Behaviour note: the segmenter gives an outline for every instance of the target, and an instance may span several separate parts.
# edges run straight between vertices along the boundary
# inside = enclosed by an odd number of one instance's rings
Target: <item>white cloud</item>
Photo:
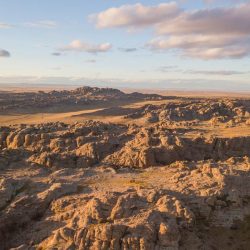
[[[0,29],[8,29],[13,27],[13,25],[7,23],[1,22],[0,23]]]
[[[181,10],[175,2],[161,4],[154,6],[146,6],[141,4],[129,5],[125,5],[118,8],[111,8],[97,14],[91,18],[95,21],[97,28],[107,28],[118,27],[130,29],[138,29],[148,27],[152,27],[159,37],[148,42],[146,46],[154,50],[177,50],[183,55],[190,57],[194,57],[202,59],[216,59],[229,58],[233,59],[242,58],[250,55],[250,1],[229,7],[206,8],[198,10]]]
[[[0,57],[10,57],[11,55],[9,54],[11,53],[6,50],[0,49]]]
[[[51,28],[55,28],[59,25],[54,21],[50,20],[40,20],[38,21],[28,22],[24,23],[16,24],[15,25],[3,22],[0,22],[0,29],[9,29],[15,27],[23,27],[40,28],[48,28],[53,29]]]
[[[245,4],[241,4],[233,7],[227,8],[221,8],[205,9],[194,11],[183,12],[177,17],[171,20],[167,20],[158,24],[157,27],[157,32],[160,34],[188,34],[192,33],[205,34],[215,34],[219,35],[223,34],[245,35],[250,34],[250,14],[250,2]]]
[[[178,49],[186,56],[204,59],[220,59],[227,58],[236,59],[245,57],[250,55],[250,14],[250,3],[247,3],[228,8],[220,8],[206,9],[194,11],[184,12],[174,19],[170,21],[165,21],[157,25],[156,30],[158,34],[163,35],[167,37],[154,40],[150,42],[151,48],[156,49],[165,49],[174,48]]]
[[[83,42],[79,40],[73,40],[69,45],[62,48],[59,50],[66,51],[71,51],[84,52],[93,53],[106,52],[111,50],[112,46],[110,43],[95,44],[91,44],[86,42]]]
[[[164,50],[175,49],[180,50],[183,55],[190,57],[194,57],[204,59],[240,58],[250,55],[250,37],[241,36],[225,35],[217,36],[219,35],[201,35],[176,35],[168,37],[161,37],[151,40],[146,46],[153,50]]]
[[[174,1],[169,3],[163,3],[156,6],[145,6],[139,3],[132,5],[124,5],[118,8],[111,8],[99,13],[100,14],[95,14],[90,16],[90,20],[95,21],[97,28],[106,28],[119,27],[138,28],[150,26],[171,18],[175,17],[180,11],[176,3]]]
[[[239,59],[250,55],[250,48],[242,48],[235,46],[232,50],[227,48],[209,48],[205,50],[204,50],[197,48],[198,49],[194,48],[186,51],[184,51],[184,55],[191,57],[203,59],[207,60],[212,59],[226,59],[224,58]]]
[[[231,46],[242,41],[242,37],[237,37],[225,35],[219,37],[214,35],[213,36],[209,35],[194,35],[190,34],[192,35],[176,35],[168,37],[159,37],[150,41],[148,45],[156,49],[177,48],[187,49],[192,48],[202,47],[203,48],[212,47],[217,48],[223,46]]]
[[[57,23],[55,21],[49,20],[39,20],[41,21],[28,22],[23,25],[27,27],[38,28],[55,28],[57,27]]]

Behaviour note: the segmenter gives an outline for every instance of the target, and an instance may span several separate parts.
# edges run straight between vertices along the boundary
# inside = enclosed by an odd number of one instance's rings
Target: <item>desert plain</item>
[[[246,95],[193,93],[159,93],[123,91],[109,88],[83,87],[77,89],[39,90],[22,91],[2,89],[0,93],[0,250],[7,250],[46,250],[106,249],[121,250],[195,250],[250,249],[250,96]]]

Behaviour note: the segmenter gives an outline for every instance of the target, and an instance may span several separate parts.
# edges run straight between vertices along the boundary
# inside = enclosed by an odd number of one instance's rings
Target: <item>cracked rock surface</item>
[[[121,112],[120,122],[84,119],[80,122],[54,122],[35,124],[20,124],[0,126],[0,250],[18,249],[59,250],[71,250],[81,249],[148,250],[231,249],[250,249],[250,134],[249,123],[250,101],[245,99],[210,99],[166,98],[136,93],[129,96],[144,99],[158,98],[167,103],[152,103],[131,108],[114,107],[115,112]],[[36,101],[49,96],[56,102],[64,102],[66,98],[86,98],[94,100],[108,98],[125,98],[126,94],[117,90],[90,88],[85,87],[75,91],[40,93],[32,98]],[[106,115],[114,109],[104,109],[97,113]],[[32,95],[22,93],[22,98]]]

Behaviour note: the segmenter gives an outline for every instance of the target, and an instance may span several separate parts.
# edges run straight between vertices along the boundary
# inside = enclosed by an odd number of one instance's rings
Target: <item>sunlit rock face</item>
[[[125,98],[141,99],[142,103],[127,107],[110,107],[95,111],[96,119],[90,120],[84,119],[80,122],[54,122],[35,124],[19,124],[0,127],[0,249],[92,249],[122,249],[156,249],[179,250],[190,249],[248,249],[250,244],[249,238],[250,194],[250,134],[249,125],[250,101],[241,99],[224,99],[168,98],[155,95],[127,94],[115,89],[104,89],[84,87],[73,91],[55,91],[48,93],[30,94],[19,94],[23,98],[29,96],[40,103],[39,98],[51,98],[59,103],[74,97],[105,101]],[[151,104],[144,104],[145,100],[150,100]],[[110,121],[103,121],[106,115]],[[14,107],[7,106],[9,111]]]

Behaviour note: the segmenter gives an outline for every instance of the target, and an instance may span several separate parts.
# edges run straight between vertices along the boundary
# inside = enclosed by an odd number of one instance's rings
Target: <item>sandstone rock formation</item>
[[[61,105],[65,110],[68,107],[75,107],[79,106],[81,107],[99,103],[104,104],[110,101],[115,102],[113,101],[121,100],[129,102],[132,102],[140,100],[163,100],[168,98],[155,94],[142,94],[135,92],[136,93],[126,94],[120,90],[109,88],[85,87],[81,87],[74,90],[53,91],[47,92],[41,91],[37,92],[11,93],[6,92],[0,93],[0,113],[12,112],[16,113],[21,112],[30,112],[35,109],[38,110],[45,110],[52,107],[55,108],[59,108]]]
[[[76,123],[54,122],[28,125],[22,124],[0,127],[0,250],[17,249],[34,250],[95,249],[181,250],[192,249],[249,249],[250,183],[250,163],[249,100],[237,99],[191,99],[186,98],[173,100],[166,98],[166,104],[153,104],[124,109],[127,113],[122,124],[90,120]],[[162,99],[158,96],[144,95],[137,93],[127,95],[117,90],[84,87],[73,91],[39,93],[33,98],[40,103],[39,98],[51,98],[59,103],[76,96],[90,100],[123,98]],[[30,96],[29,92],[19,96]]]

